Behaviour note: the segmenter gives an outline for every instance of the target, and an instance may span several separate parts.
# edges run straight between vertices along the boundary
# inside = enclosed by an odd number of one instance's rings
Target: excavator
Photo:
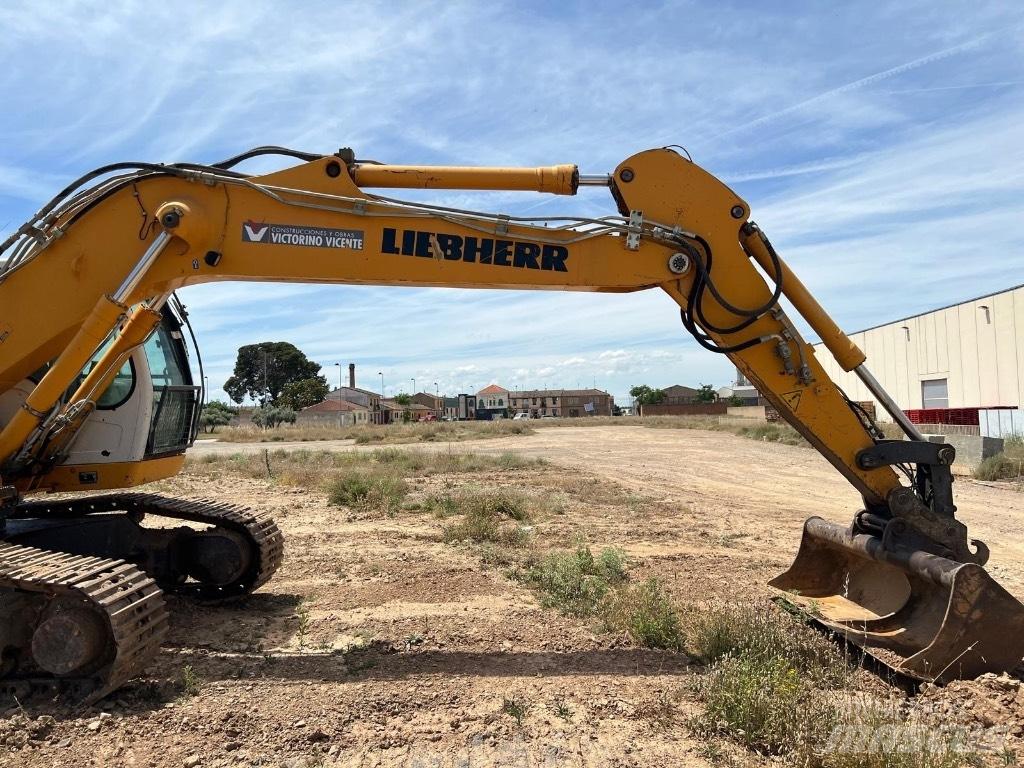
[[[831,319],[754,223],[747,202],[673,146],[630,155],[610,173],[587,175],[571,164],[540,167],[453,167],[392,165],[360,159],[348,148],[324,155],[263,146],[215,164],[123,162],[98,168],[71,183],[0,245],[0,691],[54,689],[96,700],[145,670],[168,630],[167,593],[209,603],[243,597],[267,582],[283,559],[282,533],[268,516],[245,506],[129,490],[177,474],[196,435],[204,392],[201,359],[176,290],[216,280],[620,292],[660,289],[679,306],[682,325],[702,348],[728,357],[785,419],[845,477],[863,500],[848,526],[810,517],[794,563],[770,585],[806,616],[910,679],[940,682],[1015,668],[1024,653],[1024,606],[984,570],[989,551],[956,517],[952,491],[953,447],[927,441],[867,369],[865,355]],[[381,190],[502,190],[569,195],[592,185],[609,191],[615,207],[600,217],[498,215],[384,196]],[[868,413],[832,382],[792,319],[798,314],[845,371],[854,371],[905,435],[888,440]],[[258,176],[237,170],[243,162],[266,154],[286,157],[284,169]]]

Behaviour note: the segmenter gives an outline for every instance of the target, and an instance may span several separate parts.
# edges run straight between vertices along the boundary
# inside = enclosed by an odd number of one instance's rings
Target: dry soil
[[[272,512],[287,537],[286,561],[273,581],[239,604],[208,609],[172,598],[173,632],[150,674],[88,710],[61,702],[1,703],[0,766],[145,766],[342,765],[375,766],[641,766],[710,765],[728,756],[741,763],[761,761],[725,743],[711,744],[690,734],[685,721],[697,706],[687,691],[699,669],[682,654],[640,649],[590,623],[540,607],[536,594],[482,559],[477,549],[441,542],[441,521],[427,512],[405,511],[392,518],[330,505],[321,491],[281,486],[268,480],[191,473],[157,485],[160,491],[250,504]],[[625,550],[632,578],[660,577],[683,606],[713,599],[757,599],[769,594],[763,582],[786,567],[798,545],[803,520],[811,514],[846,523],[859,502],[856,494],[828,464],[809,448],[762,443],[718,432],[621,427],[565,428],[525,436],[404,448],[517,454],[548,459],[548,466],[473,477],[481,485],[510,485],[566,500],[557,513],[536,522],[535,535],[548,545],[569,546],[578,541]],[[992,546],[991,574],[1019,597],[1024,597],[1024,544],[1019,533],[1024,493],[961,479],[955,483],[960,515],[972,533]],[[927,692],[937,712],[955,713],[980,727],[1003,726],[1014,740],[1024,730],[1024,696],[1016,679],[1001,677]],[[350,443],[246,445],[203,442],[193,455],[300,448],[361,451]],[[426,493],[438,478],[420,480],[413,493]],[[522,705],[521,724],[509,711]]]

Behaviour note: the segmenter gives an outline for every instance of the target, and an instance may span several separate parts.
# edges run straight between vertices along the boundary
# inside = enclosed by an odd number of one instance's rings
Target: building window
[[[499,406],[503,406],[504,404],[503,398],[499,398],[498,400],[498,404]]]
[[[948,390],[947,379],[935,379],[921,381],[923,408],[948,408]]]

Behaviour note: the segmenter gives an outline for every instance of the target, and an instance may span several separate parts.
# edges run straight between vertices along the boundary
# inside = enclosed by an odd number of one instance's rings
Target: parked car
[[[530,414],[527,412],[520,412],[513,415],[512,420],[525,420],[530,418]]]

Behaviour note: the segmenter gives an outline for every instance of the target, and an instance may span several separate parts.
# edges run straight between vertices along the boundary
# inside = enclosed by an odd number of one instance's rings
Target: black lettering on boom
[[[465,237],[453,234],[414,230],[398,230],[394,228],[383,228],[380,251],[386,255],[416,256],[426,258],[434,258],[432,241],[437,243],[444,260],[535,270],[567,272],[568,247],[560,245],[472,236]]]

